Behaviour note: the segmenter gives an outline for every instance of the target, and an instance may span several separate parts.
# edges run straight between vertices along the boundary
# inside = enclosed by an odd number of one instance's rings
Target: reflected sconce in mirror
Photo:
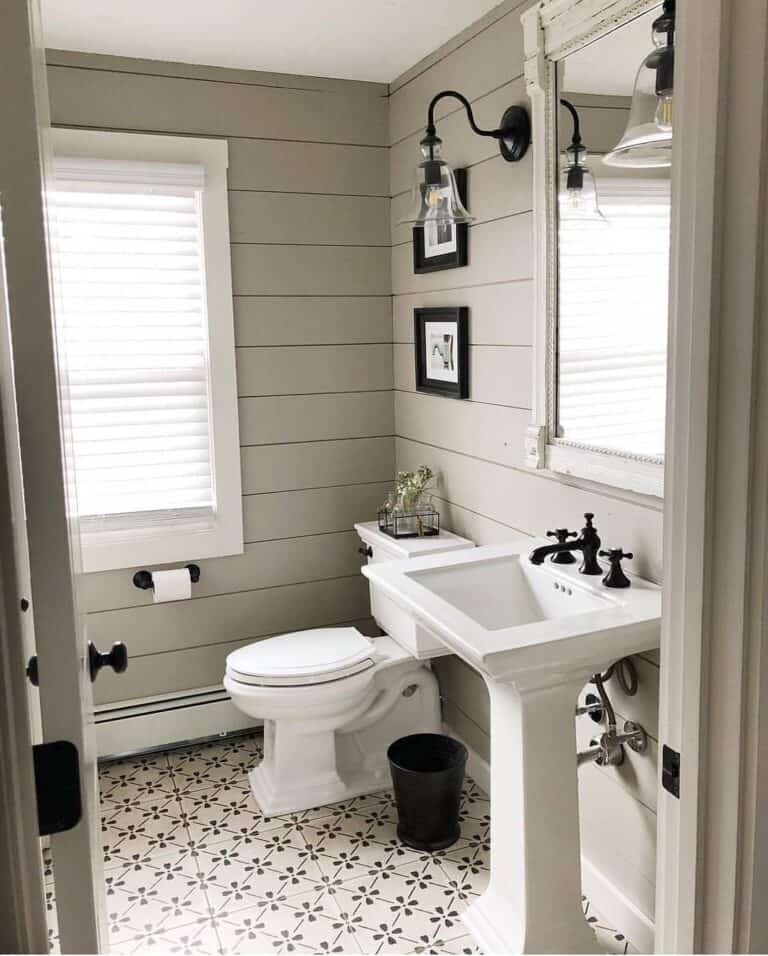
[[[566,150],[567,163],[561,171],[558,196],[559,215],[561,220],[587,222],[607,226],[607,221],[599,209],[597,190],[594,177],[586,163],[587,149],[582,143],[579,116],[572,103],[565,99],[560,99],[560,103],[570,112],[573,122],[573,132],[571,143]]]
[[[477,126],[470,103],[461,93],[447,89],[435,95],[430,102],[428,109],[428,120],[424,138],[419,143],[423,158],[417,168],[412,205],[407,214],[400,222],[422,229],[426,223],[445,224],[459,224],[472,222],[473,218],[468,212],[460,199],[453,170],[441,155],[442,140],[437,136],[434,115],[435,107],[440,100],[447,97],[455,98],[464,106],[470,126],[477,135],[494,138],[498,141],[501,154],[507,161],[516,162],[523,158],[530,143],[531,130],[528,112],[524,107],[511,106],[503,114],[499,128],[491,130],[484,130]]]
[[[673,126],[675,0],[664,0],[662,13],[652,24],[653,51],[643,60],[636,76],[628,124],[624,134],[615,148],[602,160],[608,165],[640,168],[667,167],[671,165]]]

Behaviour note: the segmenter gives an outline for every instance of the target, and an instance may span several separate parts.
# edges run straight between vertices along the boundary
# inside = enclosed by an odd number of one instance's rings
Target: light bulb
[[[432,209],[439,208],[442,196],[442,186],[431,185],[426,187],[425,200],[426,205]]]
[[[658,96],[658,104],[654,116],[654,120],[657,127],[664,132],[672,132],[673,108],[673,97],[672,92]]]
[[[583,208],[585,204],[584,202],[583,189],[574,189],[570,188],[565,190],[565,202],[569,209],[577,211]]]

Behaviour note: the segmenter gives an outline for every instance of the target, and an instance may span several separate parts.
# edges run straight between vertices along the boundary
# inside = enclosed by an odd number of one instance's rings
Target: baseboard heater
[[[152,697],[100,705],[95,708],[96,737],[99,759],[113,758],[175,747],[191,742],[237,733],[260,726],[260,722],[236,709],[225,690],[220,685]]]

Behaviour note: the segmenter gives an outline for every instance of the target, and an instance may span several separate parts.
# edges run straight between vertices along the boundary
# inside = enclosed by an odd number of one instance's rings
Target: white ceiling
[[[42,0],[46,45],[52,48],[276,72],[389,82],[498,4],[499,0]]]

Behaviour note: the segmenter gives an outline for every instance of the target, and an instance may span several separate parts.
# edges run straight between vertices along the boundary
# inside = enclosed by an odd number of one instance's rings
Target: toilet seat
[[[257,686],[299,686],[321,684],[357,674],[374,666],[377,661],[373,643],[352,626],[314,629],[274,637],[238,649],[228,655],[226,663],[228,676],[239,683]]]

